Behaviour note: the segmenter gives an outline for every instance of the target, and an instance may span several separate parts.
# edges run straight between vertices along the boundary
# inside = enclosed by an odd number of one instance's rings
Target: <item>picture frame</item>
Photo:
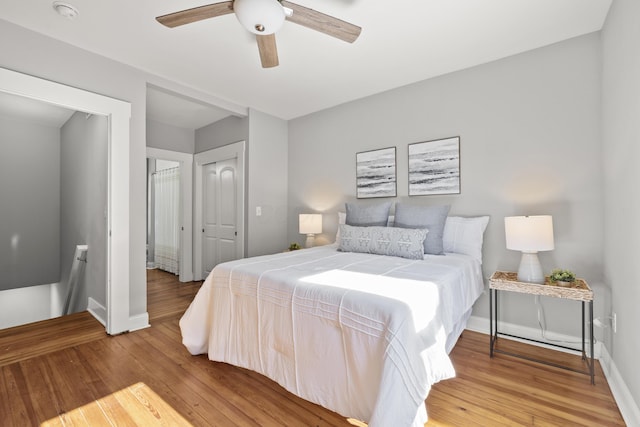
[[[386,148],[356,153],[356,195],[358,199],[365,198],[396,197],[397,193],[396,158],[396,146]]]
[[[416,143],[408,144],[408,190],[409,196],[460,194],[460,136],[452,137]]]

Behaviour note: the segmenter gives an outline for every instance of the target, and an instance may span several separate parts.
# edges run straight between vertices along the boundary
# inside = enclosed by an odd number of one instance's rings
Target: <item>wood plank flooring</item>
[[[85,311],[52,319],[6,329],[0,329],[0,366],[12,363],[53,352],[61,348],[71,347],[106,337],[105,327],[98,322],[92,315]]]
[[[158,270],[148,270],[148,310],[152,327],[113,337],[106,335],[103,327],[86,313],[0,331],[0,426],[149,426],[158,425],[181,426],[338,426],[364,425],[293,396],[275,383],[253,372],[209,360],[204,356],[190,356],[182,345],[178,321],[199,288],[200,283],[180,284],[175,276]],[[623,421],[598,363],[595,386],[590,386],[588,376],[502,355],[488,358],[488,335],[465,331],[451,355],[458,377],[435,384],[426,402],[430,419],[426,426],[624,426]],[[562,362],[579,363],[574,356],[505,341],[520,351],[530,348],[536,355],[546,355]]]

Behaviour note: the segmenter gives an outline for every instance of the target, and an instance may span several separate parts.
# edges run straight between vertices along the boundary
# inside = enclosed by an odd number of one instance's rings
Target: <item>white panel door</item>
[[[219,214],[219,262],[224,262],[236,259],[237,247],[237,235],[236,220],[237,216],[236,207],[237,190],[236,179],[236,159],[231,159],[217,163],[219,196],[218,210]]]
[[[203,277],[207,277],[211,270],[219,263],[236,259],[237,249],[237,175],[236,158],[203,165],[203,215],[202,261]]]
[[[204,197],[203,210],[203,218],[202,259],[203,277],[207,277],[209,273],[218,262],[218,224],[217,201],[218,197],[217,184],[217,176],[216,163],[211,163],[203,166],[203,193]]]

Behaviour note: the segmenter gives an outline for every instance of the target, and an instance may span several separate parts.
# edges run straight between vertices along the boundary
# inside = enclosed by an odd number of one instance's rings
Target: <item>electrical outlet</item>
[[[612,329],[615,334],[617,331],[617,315],[614,311],[614,313],[612,313]]]

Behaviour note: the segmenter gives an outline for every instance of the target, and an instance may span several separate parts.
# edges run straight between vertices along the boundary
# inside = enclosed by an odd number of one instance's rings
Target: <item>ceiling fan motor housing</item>
[[[261,62],[263,68],[271,68],[279,64],[275,37],[274,33],[280,29],[286,19],[296,24],[309,28],[350,43],[354,42],[360,34],[361,28],[355,25],[291,2],[287,0],[228,0],[184,10],[156,17],[157,21],[167,27],[172,28],[207,19],[234,13],[242,26],[248,31],[255,34]]]
[[[285,13],[284,9],[278,0],[234,0],[233,7],[236,17],[243,27],[254,34],[263,35],[273,34],[281,28],[285,20]]]

